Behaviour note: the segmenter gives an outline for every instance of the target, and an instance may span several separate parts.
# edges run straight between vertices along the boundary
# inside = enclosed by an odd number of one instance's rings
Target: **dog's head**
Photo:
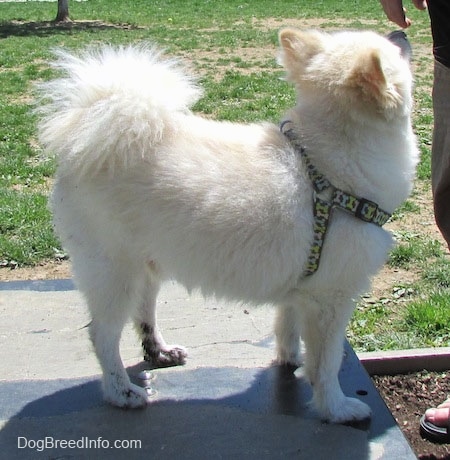
[[[287,79],[295,84],[299,94],[299,99],[312,97],[332,107],[348,111],[364,112],[389,119],[393,117],[409,114],[412,102],[411,93],[412,79],[408,61],[402,57],[400,48],[387,39],[372,32],[339,32],[332,34],[315,31],[304,31],[289,28],[281,30],[279,37],[281,47],[280,61],[287,71]]]

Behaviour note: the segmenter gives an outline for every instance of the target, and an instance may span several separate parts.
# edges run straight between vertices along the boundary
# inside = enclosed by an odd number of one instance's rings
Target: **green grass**
[[[404,321],[404,328],[422,339],[428,346],[447,345],[450,341],[450,317],[449,312],[450,290],[429,292],[422,298],[417,299],[407,305]]]
[[[270,120],[275,122],[279,120],[281,114],[294,103],[294,92],[280,78],[276,78],[277,74],[281,77],[281,72],[259,72],[248,75],[243,75],[237,70],[227,70],[219,82],[205,81],[203,85],[207,95],[196,105],[194,109],[206,115],[211,115],[217,118],[230,121],[241,121],[244,112],[246,121]],[[259,95],[256,99],[254,94]]]
[[[279,120],[294,100],[294,90],[281,79],[282,73],[275,60],[278,29],[287,24],[306,28],[317,27],[325,29],[368,28],[384,33],[396,28],[385,19],[378,1],[318,0],[262,0],[258,1],[170,0],[90,0],[70,3],[71,16],[76,22],[67,26],[56,26],[50,22],[56,15],[56,4],[46,2],[0,3],[0,266],[5,267],[28,266],[61,257],[62,249],[53,234],[47,199],[55,167],[53,161],[43,158],[36,139],[32,89],[35,83],[52,77],[54,73],[48,65],[54,47],[79,48],[92,43],[128,44],[149,41],[159,43],[168,53],[188,59],[199,75],[206,94],[194,109],[210,117],[235,121]],[[422,50],[415,55],[416,84],[415,93],[414,128],[418,136],[421,159],[418,169],[416,193],[393,215],[399,245],[391,253],[388,263],[389,270],[404,273],[404,281],[389,283],[376,298],[369,294],[358,304],[348,332],[351,343],[358,350],[387,349],[420,346],[450,345],[449,333],[450,266],[441,243],[415,224],[413,229],[403,226],[403,222],[415,222],[426,205],[420,195],[429,190],[432,119],[431,84],[431,42],[428,16],[410,6],[408,13],[415,23],[407,32],[414,46]]]
[[[37,263],[44,259],[55,256],[58,251],[59,244],[53,235],[50,220],[50,213],[46,208],[47,198],[44,194],[29,191],[23,192],[2,191],[0,195],[0,206],[2,210],[2,219],[0,223],[0,245],[10,258],[6,261],[9,266],[14,266],[25,260],[29,264]]]
[[[396,233],[398,245],[390,252],[388,263],[391,267],[404,268],[408,269],[424,263],[432,258],[442,257],[443,253],[443,250],[439,241],[428,238],[420,234],[412,234],[409,232]]]

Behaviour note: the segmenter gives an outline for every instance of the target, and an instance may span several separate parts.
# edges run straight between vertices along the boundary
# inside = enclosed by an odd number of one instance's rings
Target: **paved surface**
[[[231,305],[188,295],[184,289],[172,283],[166,284],[159,296],[160,325],[168,343],[181,343],[189,349],[188,363],[183,367],[153,370],[150,384],[155,392],[153,404],[144,410],[124,411],[102,403],[99,379],[100,370],[91,348],[86,327],[89,318],[82,298],[68,279],[54,282],[26,282],[0,283],[0,352],[2,373],[0,383],[0,459],[62,458],[241,459],[409,459],[415,456],[352,350],[348,346],[340,377],[345,393],[362,399],[371,406],[374,414],[371,422],[355,427],[322,423],[308,405],[311,390],[297,370],[294,374],[272,364],[274,345],[272,332],[273,312],[269,307],[255,308],[242,305]],[[141,350],[133,330],[130,325],[124,332],[120,350],[125,364],[134,381],[146,366],[141,361]]]

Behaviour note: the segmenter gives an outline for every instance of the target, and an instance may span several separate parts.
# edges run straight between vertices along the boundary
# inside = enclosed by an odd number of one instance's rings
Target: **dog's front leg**
[[[371,410],[366,404],[355,398],[346,397],[341,389],[338,377],[343,355],[343,347],[346,327],[353,308],[351,300],[341,302],[337,295],[332,295],[327,298],[324,294],[323,297],[311,299],[307,307],[303,304],[302,315],[302,337],[305,343],[306,350],[304,375],[310,380],[313,387],[313,402],[320,415],[327,421],[339,423],[357,420],[362,420],[370,417]]]
[[[284,365],[290,365],[298,367],[301,365],[301,359],[299,314],[298,307],[288,306],[280,306],[278,308],[275,326],[276,343],[277,353],[277,363]]]

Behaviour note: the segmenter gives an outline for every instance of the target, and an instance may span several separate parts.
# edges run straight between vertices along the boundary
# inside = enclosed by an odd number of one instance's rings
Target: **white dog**
[[[412,80],[408,63],[394,44],[372,32],[343,32],[332,34],[285,29],[280,32],[280,60],[298,93],[297,105],[288,115],[282,129],[269,123],[247,125],[212,121],[193,114],[189,109],[202,93],[177,62],[163,59],[157,50],[146,48],[107,48],[77,56],[61,52],[58,65],[66,75],[42,86],[44,113],[40,126],[40,139],[48,152],[57,154],[59,165],[52,201],[56,228],[72,258],[75,278],[88,303],[92,317],[90,335],[103,371],[104,399],[120,407],[140,407],[149,403],[145,390],[131,383],[120,358],[119,341],[125,321],[132,317],[141,336],[146,359],[157,365],[184,364],[186,353],[183,347],[166,345],[156,325],[155,301],[161,281],[172,277],[190,289],[200,288],[204,294],[256,304],[269,302],[278,306],[276,333],[278,362],[300,365],[300,336],[307,347],[303,371],[313,386],[315,407],[323,419],[338,422],[368,418],[370,407],[342,393],[338,380],[346,326],[353,311],[354,298],[369,288],[370,277],[382,266],[393,239],[381,226],[410,193],[418,154],[410,121]],[[318,178],[328,185],[322,190]]]

